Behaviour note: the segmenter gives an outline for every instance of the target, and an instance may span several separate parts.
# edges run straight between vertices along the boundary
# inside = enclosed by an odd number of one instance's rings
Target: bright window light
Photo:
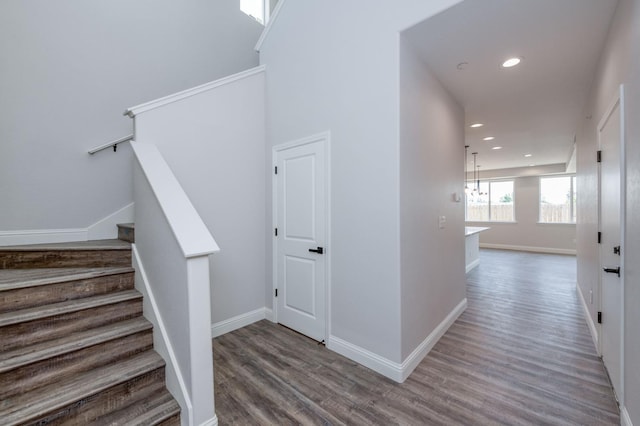
[[[252,17],[262,24],[264,25],[265,21],[265,0],[240,0],[240,10],[246,14]]]
[[[540,222],[547,223],[576,223],[576,177],[570,175],[555,177],[540,177],[540,197],[539,218]]]

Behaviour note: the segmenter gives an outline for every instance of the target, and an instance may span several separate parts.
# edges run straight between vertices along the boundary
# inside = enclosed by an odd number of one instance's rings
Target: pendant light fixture
[[[464,174],[464,184],[465,182],[464,190],[466,194],[469,194],[471,191],[468,184],[468,151],[469,145],[465,145],[465,153]]]
[[[477,178],[476,179],[477,159],[478,152],[474,152],[472,153],[473,157],[473,162],[474,166],[473,173],[474,186],[473,191],[475,193],[479,193],[479,173]]]

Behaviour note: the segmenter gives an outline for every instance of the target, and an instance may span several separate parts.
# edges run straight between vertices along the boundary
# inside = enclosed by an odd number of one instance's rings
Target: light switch
[[[445,227],[446,220],[446,216],[442,215],[444,216],[439,216],[438,225],[439,225],[439,229],[444,229]]]

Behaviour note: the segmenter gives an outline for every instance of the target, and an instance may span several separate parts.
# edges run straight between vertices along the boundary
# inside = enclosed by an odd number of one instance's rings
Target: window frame
[[[515,185],[516,179],[512,178],[500,178],[496,179],[485,179],[483,183],[487,183],[488,191],[487,195],[488,203],[488,220],[474,220],[468,218],[468,196],[469,195],[465,194],[465,222],[492,223],[501,223],[510,224],[517,223],[516,208],[516,196]],[[491,189],[492,183],[496,183],[498,182],[511,182],[513,190],[512,191],[512,198],[513,220],[508,221],[502,220],[496,220],[492,219],[491,198]]]
[[[538,224],[547,225],[576,225],[577,221],[577,201],[575,204],[572,198],[577,198],[576,190],[577,184],[577,173],[561,173],[563,174],[540,176],[538,176]],[[545,179],[561,178],[564,177],[569,177],[569,189],[570,193],[569,212],[570,221],[556,222],[542,221],[542,180]],[[573,220],[574,216],[576,220]]]

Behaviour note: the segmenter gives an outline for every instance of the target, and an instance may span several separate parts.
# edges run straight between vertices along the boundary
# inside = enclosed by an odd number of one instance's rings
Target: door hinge
[[[278,297],[278,289],[275,289],[275,297]]]
[[[276,165],[274,168],[274,172],[277,176],[278,172],[278,168]]]
[[[597,243],[600,244],[601,242],[602,233],[599,230],[597,237]]]
[[[275,235],[277,238],[278,234],[278,228],[275,228]]]
[[[597,314],[597,323],[601,324],[602,322],[602,313],[600,310]]]
[[[602,152],[603,151],[599,150],[597,152],[597,162],[600,163],[601,163],[602,159]]]
[[[620,257],[621,253],[621,246],[615,246],[613,249],[613,253],[619,255]]]

